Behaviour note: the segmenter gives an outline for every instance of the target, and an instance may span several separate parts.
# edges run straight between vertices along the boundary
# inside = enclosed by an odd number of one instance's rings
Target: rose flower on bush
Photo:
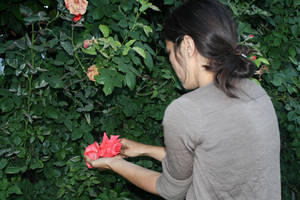
[[[94,76],[99,75],[99,73],[96,65],[93,65],[89,67],[87,73],[88,78],[92,81],[96,81],[95,80]]]
[[[80,20],[83,14],[85,14],[88,5],[88,1],[86,0],[64,0],[66,8],[69,10],[70,14],[72,14],[76,16],[73,19],[74,22],[76,22]]]

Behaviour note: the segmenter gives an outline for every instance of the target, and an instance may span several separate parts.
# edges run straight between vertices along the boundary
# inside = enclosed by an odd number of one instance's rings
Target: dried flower
[[[99,75],[99,73],[96,65],[93,65],[89,67],[88,70],[87,74],[88,78],[92,81],[96,81],[95,80],[94,76]]]
[[[84,48],[86,49],[92,45],[92,40],[84,40],[83,45]]]
[[[69,11],[71,15],[72,14],[78,16],[79,14],[81,15],[85,14],[88,4],[88,1],[86,0],[64,0],[66,7]]]

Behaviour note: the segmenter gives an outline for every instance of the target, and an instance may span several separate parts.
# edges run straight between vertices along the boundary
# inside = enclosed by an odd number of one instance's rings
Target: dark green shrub
[[[53,1],[47,0],[15,0],[0,4],[1,19],[0,56],[0,138],[1,145],[0,156],[0,199],[159,199],[138,189],[116,174],[109,172],[99,172],[95,170],[88,170],[82,157],[85,146],[99,139],[105,130],[109,134],[116,134],[149,144],[162,145],[162,135],[161,122],[166,106],[183,92],[179,83],[173,73],[164,51],[164,42],[160,35],[163,20],[169,9],[180,2],[169,0],[151,2],[144,0],[90,0],[87,12],[82,21],[76,24],[71,21],[72,17],[65,8],[62,0]],[[300,119],[299,91],[300,87],[299,43],[300,17],[297,11],[298,1],[263,1],[250,3],[225,1],[232,8],[238,21],[242,41],[258,49],[256,64],[269,70],[258,78],[272,97],[279,119],[282,138],[282,177],[283,199],[291,199],[292,195],[299,197]],[[160,170],[160,163],[147,158],[132,159],[132,161],[149,168]],[[87,68],[92,65],[98,65],[100,74],[94,83],[86,77]],[[83,48],[83,40],[97,39],[89,49]],[[249,34],[255,34],[254,38],[250,39]]]

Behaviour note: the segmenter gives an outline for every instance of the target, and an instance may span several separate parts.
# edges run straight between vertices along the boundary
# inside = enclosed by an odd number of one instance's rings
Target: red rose
[[[248,36],[251,38],[253,38],[255,36],[252,34]]]
[[[111,135],[111,137],[109,140],[105,132],[104,133],[104,134],[102,142],[100,145],[100,157],[112,157],[118,155],[120,153],[122,145],[120,142],[119,135]]]
[[[253,61],[257,59],[257,57],[256,56],[252,56],[251,59],[251,61]]]
[[[100,153],[99,144],[97,142],[93,142],[95,143],[88,145],[90,146],[87,146],[85,150],[84,155],[87,156],[93,160],[95,160],[99,158],[100,157]],[[86,163],[88,168],[93,168],[87,161]]]

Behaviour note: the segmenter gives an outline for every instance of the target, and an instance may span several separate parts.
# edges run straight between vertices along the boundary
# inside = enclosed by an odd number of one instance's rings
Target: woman
[[[215,0],[192,0],[175,9],[165,25],[166,48],[169,53],[169,59],[184,88],[192,91],[173,101],[166,110],[163,122],[165,147],[161,147],[146,145],[126,139],[122,140],[123,146],[122,155],[127,157],[144,156],[150,156],[162,162],[163,172],[159,173],[133,164],[120,157],[108,158],[103,158],[93,161],[86,158],[92,166],[101,169],[109,169],[123,176],[137,186],[149,192],[160,195],[166,199],[209,200],[220,199],[224,200],[235,199],[239,200],[248,199],[262,200],[269,199],[276,200],[281,198],[280,173],[280,145],[279,132],[276,115],[269,97],[261,87],[248,79],[253,74],[255,67],[246,57],[242,47],[237,44],[238,37],[235,24],[227,8]]]

